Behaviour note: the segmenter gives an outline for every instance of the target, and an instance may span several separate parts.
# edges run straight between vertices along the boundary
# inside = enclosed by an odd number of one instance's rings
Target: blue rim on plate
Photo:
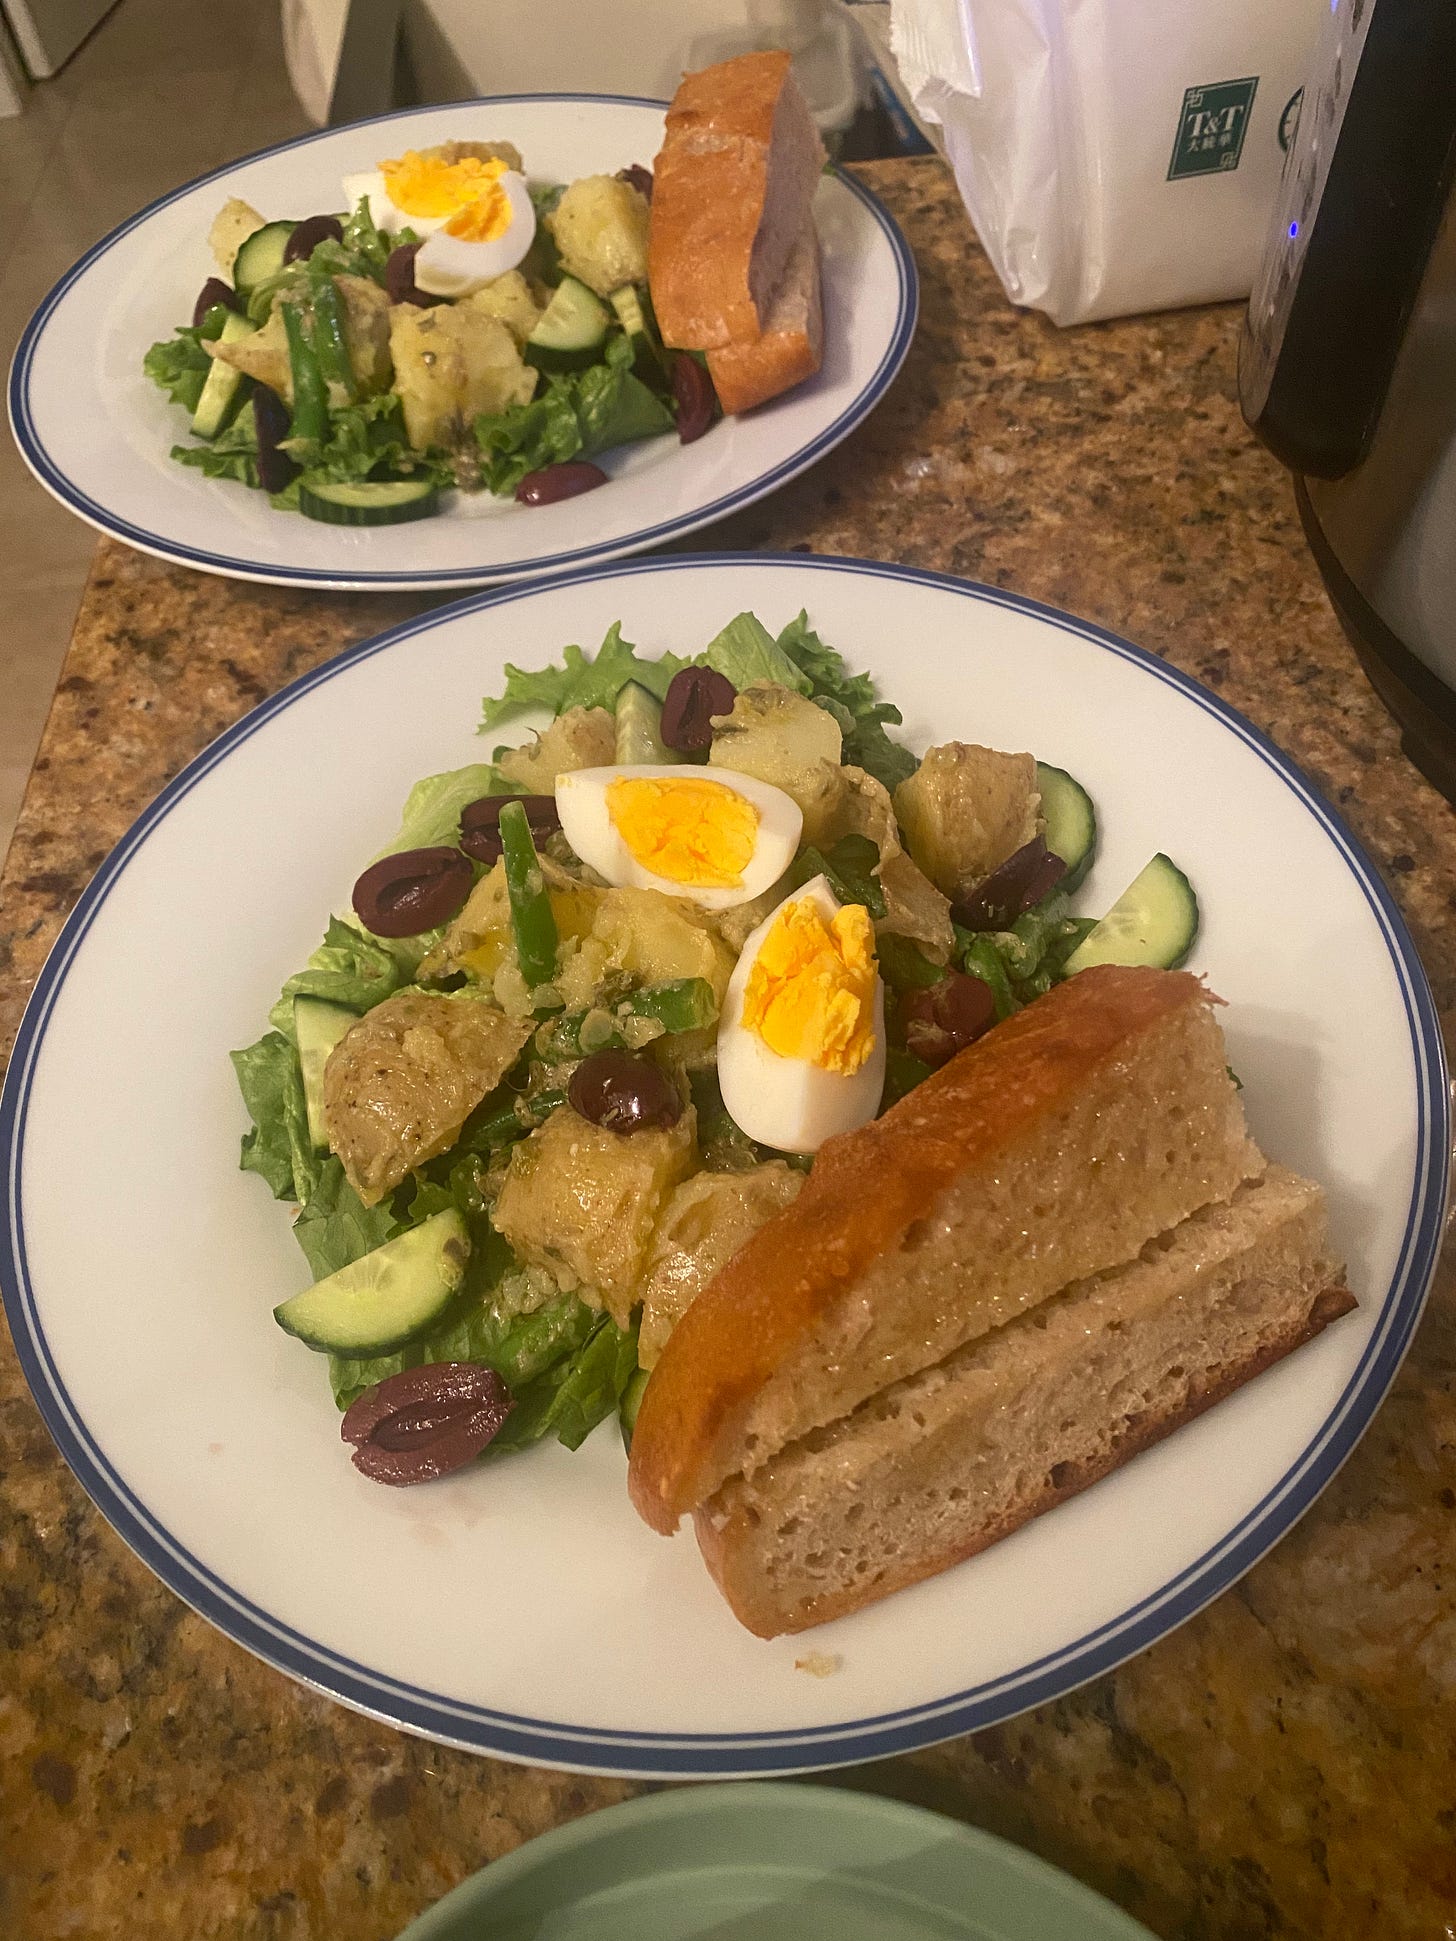
[[[464,614],[504,606],[545,589],[521,584],[470,597],[382,632],[287,685],[230,728],[173,779],[106,859],[63,926],[25,1011],[0,1100],[0,1158],[4,1159],[6,1244],[0,1255],[0,1286],[20,1362],[47,1426],[97,1507],[148,1567],[191,1606],[247,1649],[300,1681],[370,1716],[444,1742],[525,1762],[653,1778],[734,1777],[816,1770],[891,1756],[992,1725],[1068,1692],[1154,1643],[1242,1576],[1303,1515],[1354,1448],[1397,1372],[1424,1305],[1439,1251],[1446,1211],[1451,1130],[1445,1054],[1435,1004],[1407,926],[1362,846],[1288,758],[1247,719],[1184,673],[1104,629],[1024,596],[921,569],[824,555],[725,553],[632,560],[560,577],[553,586],[732,565],[781,565],[799,572],[857,573],[932,587],[1035,617],[1145,670],[1215,718],[1283,781],[1321,827],[1359,885],[1389,953],[1410,1035],[1419,1106],[1414,1181],[1394,1275],[1360,1362],[1321,1427],[1298,1459],[1254,1507],[1203,1556],[1116,1618],[1054,1653],[997,1679],[919,1706],[822,1727],[735,1734],[652,1733],[579,1727],[471,1705],[389,1678],[325,1648],[245,1599],[176,1542],[118,1475],[70,1401],[41,1326],[29,1273],[19,1184],[29,1095],[48,1023],[69,969],[108,893],[151,832],[208,772],[277,713],[346,668]]]
[[[699,508],[621,537],[582,547],[492,565],[429,570],[408,575],[363,569],[343,573],[303,567],[271,566],[182,544],[116,515],[86,493],[52,461],[37,430],[30,402],[30,377],[35,354],[50,318],[79,277],[149,218],[183,196],[250,163],[336,136],[341,130],[328,128],[250,153],[162,195],[101,239],[50,290],[24,330],[12,360],[8,389],[11,426],[22,457],[40,482],[74,513],[103,532],[157,557],[217,574],[270,584],[327,586],[350,590],[427,590],[432,586],[470,586],[524,576],[551,575],[668,541],[746,508],[797,477],[848,436],[875,408],[898,373],[913,340],[919,313],[919,280],[913,256],[895,220],[871,191],[839,169],[833,175],[875,219],[892,251],[899,277],[897,314],[890,341],[873,375],[835,420],[797,452],[757,478]],[[601,103],[666,110],[666,103],[649,98],[610,94],[537,94],[495,96],[468,106],[530,102]],[[440,103],[368,118],[348,126],[360,127],[440,112]]]

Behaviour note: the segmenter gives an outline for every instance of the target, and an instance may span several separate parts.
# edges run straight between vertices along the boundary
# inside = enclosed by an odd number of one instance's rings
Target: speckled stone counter
[[[1010,1725],[834,1780],[915,1799],[1007,1835],[1093,1883],[1169,1941],[1452,1941],[1456,1927],[1456,1296],[1443,1278],[1403,1375],[1363,1445],[1313,1512],[1234,1592],[1117,1673]],[[904,224],[924,278],[921,330],[902,377],[870,423],[798,483],[694,543],[866,554],[951,570],[1069,607],[1142,643],[1207,682],[1271,733],[1337,802],[1386,873],[1420,943],[1443,1010],[1456,1003],[1456,817],[1412,769],[1337,630],[1299,536],[1287,480],[1244,431],[1234,399],[1235,309],[1183,313],[1062,333],[1006,306],[938,162],[876,164],[864,171]],[[7,1346],[0,1354],[0,1934],[12,1941],[73,1937],[245,1937],[258,1941],[382,1941],[466,1873],[564,1820],[629,1795],[632,1786],[520,1768],[440,1750],[345,1712],[252,1660],[161,1589],[94,1512],[42,1428]],[[260,590],[175,570],[102,544],[0,890],[0,1051],[7,1047],[45,950],[88,877],[137,812],[204,743],[279,684],[420,603]]]

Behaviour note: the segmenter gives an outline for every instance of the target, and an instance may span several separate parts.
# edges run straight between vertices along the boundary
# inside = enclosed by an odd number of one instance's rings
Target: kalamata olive
[[[378,1482],[399,1486],[434,1480],[474,1460],[500,1429],[515,1403],[497,1372],[473,1363],[448,1362],[423,1365],[392,1376],[364,1391],[346,1411],[341,1426],[341,1439],[354,1445],[353,1461],[363,1474]]]
[[[385,288],[393,304],[407,303],[428,308],[435,300],[419,289],[414,280],[414,264],[421,244],[416,243],[399,246],[392,251],[385,265]]]
[[[417,935],[451,919],[464,904],[474,881],[470,862],[457,847],[438,846],[400,852],[377,861],[360,876],[353,889],[352,906],[364,926],[376,936],[397,938]]]
[[[906,1050],[936,1068],[989,1030],[996,1022],[995,1002],[988,983],[952,970],[934,986],[905,994],[900,1001],[900,1016],[904,1026]]]
[[[681,353],[673,358],[671,373],[672,386],[677,409],[677,426],[682,445],[693,442],[704,434],[713,422],[717,409],[717,397],[707,370],[690,354]]]
[[[258,448],[258,468],[260,484],[269,493],[281,492],[290,484],[299,469],[290,455],[278,447],[291,434],[291,417],[287,407],[276,393],[261,383],[254,387],[252,405]]]
[[[230,285],[216,277],[209,277],[202,287],[194,305],[192,324],[194,328],[200,327],[209,310],[220,304],[231,310],[240,310],[242,306],[236,293]]]
[[[339,219],[332,215],[315,215],[297,223],[286,242],[282,262],[307,261],[318,244],[326,240],[343,242],[343,230]]]
[[[522,797],[497,796],[480,798],[466,806],[461,815],[459,847],[473,860],[486,864],[495,862],[503,852],[498,826],[501,810],[508,801],[518,800],[523,803],[532,839],[538,846],[561,825],[554,797],[534,795]]]
[[[547,505],[580,495],[608,483],[607,473],[589,461],[576,460],[557,463],[525,475],[516,487],[515,498],[520,503],[528,505]]]
[[[568,1083],[568,1101],[581,1117],[610,1131],[627,1134],[651,1128],[669,1128],[677,1123],[683,1108],[677,1089],[662,1069],[649,1059],[621,1049],[608,1049],[593,1053],[576,1067]]]
[[[624,181],[639,191],[650,204],[654,188],[652,171],[642,165],[633,164],[618,171],[617,179]]]
[[[731,681],[713,669],[688,666],[673,676],[665,694],[659,731],[664,744],[676,752],[691,755],[703,754],[710,747],[712,739],[712,717],[730,714],[738,693]]]
[[[973,931],[1007,930],[1016,918],[1046,897],[1067,871],[1064,860],[1048,850],[1044,838],[1039,835],[1013,853],[975,887],[952,901],[951,915],[959,925]]]

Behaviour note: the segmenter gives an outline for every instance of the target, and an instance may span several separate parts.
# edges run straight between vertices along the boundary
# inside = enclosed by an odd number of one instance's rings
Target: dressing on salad
[[[1070,906],[1097,844],[1093,804],[1072,776],[1029,755],[952,742],[917,757],[887,732],[901,717],[798,616],[776,636],[746,612],[693,658],[639,656],[614,625],[594,659],[572,646],[558,666],[508,672],[504,695],[485,702],[483,730],[526,707],[548,710],[550,723],[526,744],[416,786],[395,840],[355,884],[353,922],[335,916],[306,968],[287,981],[262,1040],[232,1057],[252,1122],[241,1161],[299,1209],[293,1226],[314,1283],[275,1311],[281,1325],[325,1354],[358,1466],[381,1481],[413,1482],[552,1434],[571,1449],[615,1410],[627,1436],[646,1375],[697,1292],[756,1229],[790,1203],[824,1141],[873,1119],[995,1024],[1089,962],[1178,963],[1192,946],[1199,914],[1186,877],[1159,854],[1100,921]]]
[[[234,198],[219,211],[208,237],[218,272],[202,286],[191,322],[146,352],[144,372],[189,414],[194,443],[173,446],[172,458],[209,476],[268,491],[275,506],[338,525],[386,525],[433,514],[448,488],[546,504],[607,482],[598,455],[676,429],[684,443],[706,431],[716,408],[706,371],[691,355],[666,352],[656,329],[646,282],[651,173],[638,166],[561,185],[528,181],[520,153],[508,142],[454,141],[388,159],[341,181],[345,213],[276,221]]]

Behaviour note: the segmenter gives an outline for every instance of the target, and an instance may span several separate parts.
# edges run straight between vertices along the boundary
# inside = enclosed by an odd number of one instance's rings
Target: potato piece
[[[604,298],[623,285],[647,283],[650,207],[638,189],[612,176],[594,175],[571,182],[545,223],[558,247],[564,269]]]
[[[733,966],[733,958],[706,915],[683,901],[652,889],[616,888],[600,892],[591,927],[591,935],[606,947],[610,966],[637,984],[650,984],[686,978],[702,978],[709,982],[721,1004]]]
[[[204,341],[203,348],[215,359],[231,366],[276,392],[287,405],[292,405],[291,369],[285,327],[281,312],[275,309],[262,329],[228,343],[218,340]]]
[[[887,914],[876,922],[877,932],[901,935],[926,946],[932,956],[944,961],[954,941],[948,901],[902,848],[891,798],[882,784],[863,770],[850,766],[831,769],[827,763],[821,771],[825,791],[805,820],[804,841],[827,847],[849,833],[867,836],[878,846],[881,860],[875,872],[884,893]]]
[[[535,298],[525,278],[519,270],[511,270],[462,300],[465,305],[504,324],[518,345],[523,344],[540,319],[543,307]]]
[[[928,749],[917,771],[896,789],[894,808],[912,855],[925,873],[949,898],[972,888],[1043,828],[1034,757],[1025,753],[1007,753],[972,744],[953,742]]]
[[[238,249],[248,236],[265,226],[266,218],[250,205],[239,198],[231,198],[219,211],[209,231],[208,244],[222,277],[231,284]]]
[[[534,741],[501,756],[496,765],[501,776],[526,792],[553,795],[558,775],[580,769],[611,764],[615,759],[616,729],[614,713],[606,709],[573,707],[558,717]]]
[[[509,170],[524,174],[524,163],[519,149],[512,143],[504,141],[451,140],[420,151],[427,156],[436,157],[448,164],[464,159],[471,158],[487,161],[498,159],[504,162]]]
[[[494,414],[531,399],[538,374],[524,364],[511,333],[501,321],[465,304],[442,305],[427,309],[404,303],[390,308],[389,348],[410,442],[417,451],[466,445],[476,416]]]
[[[647,1261],[639,1344],[639,1365],[652,1369],[674,1327],[706,1284],[762,1225],[794,1200],[805,1177],[782,1161],[772,1161],[740,1173],[699,1173],[675,1188],[662,1213]]]
[[[753,683],[737,695],[729,716],[716,718],[708,764],[754,777],[783,790],[806,812],[811,812],[823,791],[821,763],[840,764],[843,734],[833,717],[811,700],[774,682]]]
[[[375,1205],[415,1168],[449,1148],[467,1116],[500,1081],[530,1036],[530,1025],[509,1021],[499,1010],[473,997],[436,996],[406,991],[385,1000],[353,1025],[330,1055],[324,1071],[324,1114],[330,1146],[342,1161],[347,1178],[366,1206]]]
[[[343,309],[344,333],[351,367],[360,389],[368,395],[388,388],[392,373],[390,350],[390,303],[387,293],[370,278],[342,274],[333,278]]]
[[[694,1163],[695,1115],[688,1107],[675,1127],[620,1134],[592,1125],[569,1106],[561,1106],[534,1132],[514,1148],[506,1177],[493,1209],[493,1224],[524,1262],[549,1270],[563,1290],[578,1292],[590,1305],[607,1308],[618,1325],[625,1326],[640,1296],[639,1288],[657,1219],[669,1192],[686,1176]]]

